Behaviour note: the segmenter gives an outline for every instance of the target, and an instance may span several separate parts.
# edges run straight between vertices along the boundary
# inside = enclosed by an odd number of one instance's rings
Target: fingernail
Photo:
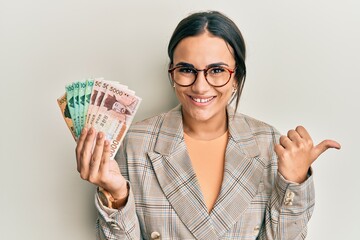
[[[98,133],[98,138],[99,140],[102,139],[103,135],[103,133],[101,132]]]
[[[105,140],[104,145],[107,147],[109,145],[109,141],[107,140]]]
[[[94,131],[92,127],[91,129],[90,127],[89,134],[92,134]]]
[[[82,130],[81,134],[84,135],[85,134],[87,129],[84,127]]]

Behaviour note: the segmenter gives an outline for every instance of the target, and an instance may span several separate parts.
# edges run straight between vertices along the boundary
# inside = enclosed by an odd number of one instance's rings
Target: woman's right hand
[[[128,194],[126,179],[121,175],[119,167],[115,160],[110,160],[110,144],[108,140],[105,140],[105,136],[103,132],[98,132],[96,135],[94,128],[87,129],[85,126],[77,142],[76,151],[77,169],[80,174],[81,178],[94,184],[102,188],[110,193],[114,199],[118,200],[127,198]],[[95,149],[92,152],[93,144]],[[95,137],[96,139],[95,145],[94,145]]]

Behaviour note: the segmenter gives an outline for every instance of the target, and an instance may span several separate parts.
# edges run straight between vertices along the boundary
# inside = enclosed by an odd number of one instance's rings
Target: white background
[[[328,138],[339,140],[343,147],[340,151],[330,150],[321,156],[314,165],[316,192],[316,208],[309,225],[308,239],[322,239],[333,240],[358,238],[360,209],[359,161],[358,156],[359,142],[360,64],[360,2],[356,0],[331,1],[327,0],[227,1],[164,1],[76,0],[50,1],[0,0],[0,75],[1,91],[0,96],[1,110],[0,181],[1,185],[0,206],[0,239],[68,239],[94,239],[95,214],[93,194],[95,187],[81,180],[76,170],[74,152],[75,145],[55,101],[64,91],[64,84],[94,76],[120,81],[136,91],[144,100],[135,119],[139,120],[170,109],[177,103],[167,78],[167,43],[177,23],[191,12],[212,9],[222,11],[236,22],[245,37],[248,50],[248,75],[239,111],[272,124],[283,133],[301,124],[308,128],[315,142]]]

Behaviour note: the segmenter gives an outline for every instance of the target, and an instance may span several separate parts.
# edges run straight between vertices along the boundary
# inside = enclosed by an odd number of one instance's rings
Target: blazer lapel
[[[265,164],[263,159],[259,158],[259,151],[258,146],[251,130],[244,117],[240,115],[233,117],[233,109],[228,109],[228,124],[230,135],[226,151],[224,177],[220,193],[213,209],[210,214],[213,221],[213,225],[219,237],[221,236],[227,231],[238,221],[242,214],[248,207],[256,193],[262,177]]]
[[[181,220],[193,235],[197,239],[219,239],[213,228],[212,220],[209,215],[206,208],[201,191],[191,164],[183,137],[183,128],[181,110],[179,105],[177,108],[167,113],[162,124],[157,141],[155,145],[154,152],[147,152],[151,161],[159,183],[165,195]]]

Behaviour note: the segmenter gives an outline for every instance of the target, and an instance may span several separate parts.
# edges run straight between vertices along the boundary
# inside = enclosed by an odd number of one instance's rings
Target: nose
[[[198,70],[197,77],[196,75],[196,80],[193,85],[191,85],[193,92],[199,93],[203,93],[209,90],[211,87],[207,81],[205,77],[205,71],[203,70]]]

